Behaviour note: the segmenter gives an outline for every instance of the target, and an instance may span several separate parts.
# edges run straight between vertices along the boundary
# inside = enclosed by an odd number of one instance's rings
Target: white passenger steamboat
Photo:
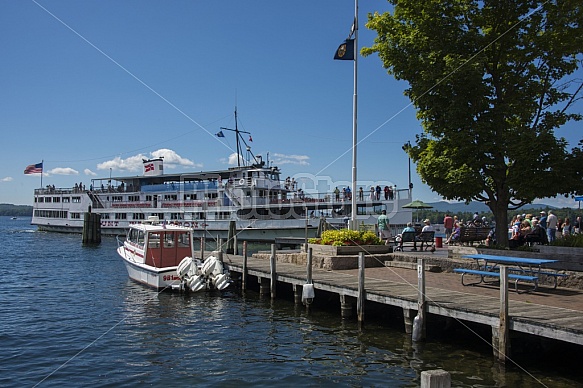
[[[101,234],[106,235],[125,234],[131,224],[140,224],[152,216],[156,217],[162,222],[192,228],[196,237],[227,238],[231,224],[235,222],[238,239],[250,241],[271,241],[278,237],[313,237],[324,221],[335,227],[344,227],[351,215],[352,207],[351,195],[356,196],[356,221],[358,225],[374,225],[378,216],[385,209],[393,227],[398,228],[411,220],[411,210],[400,208],[411,201],[411,189],[398,189],[394,186],[390,187],[391,195],[370,191],[380,185],[374,182],[364,186],[362,195],[356,190],[343,192],[348,185],[337,184],[328,179],[306,175],[282,180],[279,168],[257,156],[251,155],[244,164],[224,170],[166,174],[162,157],[143,161],[143,174],[138,176],[127,176],[92,179],[89,188],[79,184],[72,188],[57,188],[49,186],[35,190],[34,197],[32,224],[45,231],[82,233],[85,212],[99,213],[101,217]]]

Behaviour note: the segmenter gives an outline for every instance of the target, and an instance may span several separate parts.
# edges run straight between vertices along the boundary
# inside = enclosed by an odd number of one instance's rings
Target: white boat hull
[[[119,247],[118,252],[124,263],[130,279],[142,284],[158,289],[171,288],[180,284],[181,279],[177,274],[176,267],[172,267],[158,268],[135,262],[131,260],[130,256],[123,254],[124,247]]]

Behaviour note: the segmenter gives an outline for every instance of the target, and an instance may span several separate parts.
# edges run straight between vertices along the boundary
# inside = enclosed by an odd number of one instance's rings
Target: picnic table
[[[503,256],[480,254],[463,255],[462,258],[469,258],[475,260],[477,269],[463,268],[455,268],[454,272],[462,274],[462,284],[465,286],[481,284],[490,284],[494,282],[498,282],[500,277],[500,265],[504,265],[508,266],[508,278],[515,281],[515,291],[518,292],[518,281],[530,282],[534,284],[533,289],[526,291],[536,291],[538,287],[539,277],[542,275],[554,278],[554,288],[557,288],[557,279],[568,275],[544,268],[545,265],[558,262],[559,260]],[[464,282],[464,275],[474,275],[479,277],[479,281],[469,282]],[[493,278],[496,280],[488,280],[485,278]]]

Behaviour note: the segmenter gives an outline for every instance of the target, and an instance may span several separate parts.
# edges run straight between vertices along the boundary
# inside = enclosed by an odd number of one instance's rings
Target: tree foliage
[[[579,0],[524,1],[504,0],[389,0],[394,7],[392,13],[370,14],[366,26],[379,34],[371,47],[361,49],[363,55],[378,54],[389,74],[410,84],[405,93],[413,103],[424,132],[418,135],[415,144],[407,149],[408,154],[417,164],[417,170],[422,180],[446,199],[486,202],[500,225],[505,225],[508,209],[515,209],[536,199],[582,191],[583,142],[570,150],[566,139],[556,137],[555,130],[569,121],[582,119],[581,113],[571,112],[574,102],[581,98],[583,81],[575,77],[582,64],[583,40],[583,3]],[[506,241],[506,230],[499,230],[497,237]]]

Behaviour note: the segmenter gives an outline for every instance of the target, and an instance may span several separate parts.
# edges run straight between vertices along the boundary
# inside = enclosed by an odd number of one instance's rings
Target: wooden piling
[[[276,283],[277,279],[276,262],[276,245],[271,243],[270,269],[271,275],[271,285],[270,283],[271,291],[271,298],[274,299],[276,298]]]
[[[450,373],[441,369],[436,370],[422,371],[421,374],[421,381],[420,388],[451,388],[451,377]]]
[[[493,341],[493,348],[494,354],[501,363],[505,363],[506,357],[509,356],[510,349],[509,344],[510,342],[508,338],[509,334],[508,321],[509,321],[508,310],[508,268],[504,265],[500,265],[500,304],[499,323],[497,339],[497,343]]]
[[[413,332],[413,340],[424,340],[426,337],[426,314],[425,291],[425,259],[419,257],[417,263],[418,285],[418,311],[416,319],[420,325],[418,335],[415,339],[415,326]]]
[[[243,258],[242,279],[242,290],[246,290],[247,282],[247,277],[248,273],[247,264],[248,260],[247,241],[243,241]]]
[[[306,282],[309,284],[313,283],[312,282],[312,267],[313,263],[312,248],[309,248],[307,252],[307,266],[306,271],[307,269],[307,277]]]
[[[352,302],[349,296],[348,296],[344,294],[340,294],[341,314],[341,318],[343,319],[347,319],[351,317],[352,315]]]
[[[364,308],[366,295],[365,286],[365,259],[364,252],[359,252],[358,265],[359,270],[358,274],[359,276],[358,286],[357,309],[358,322],[361,324],[364,322]]]
[[[205,236],[202,236],[200,239],[200,252],[201,250],[200,258],[203,262],[205,258],[205,248],[206,240]]]
[[[97,245],[101,243],[101,215],[96,213],[86,212],[84,214],[84,219],[82,237],[82,245]]]

